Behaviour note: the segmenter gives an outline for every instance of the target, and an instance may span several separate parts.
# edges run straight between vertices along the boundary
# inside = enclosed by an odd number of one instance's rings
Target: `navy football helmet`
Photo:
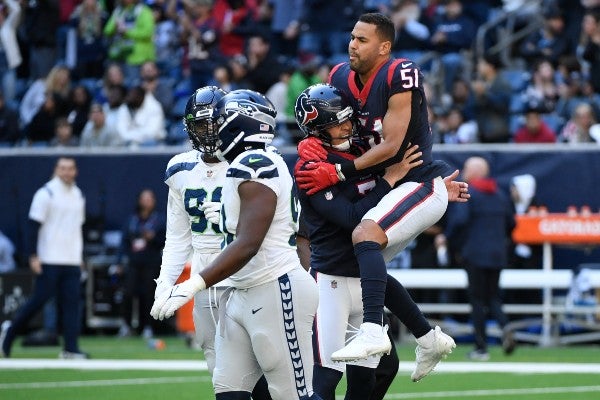
[[[329,84],[320,83],[308,87],[297,97],[295,108],[295,115],[296,121],[300,129],[307,135],[317,137],[330,145],[331,139],[326,130],[330,127],[341,124],[350,119],[353,124],[353,134],[356,133],[356,123],[353,109],[346,95],[340,90]]]
[[[216,123],[215,107],[217,103],[227,92],[215,86],[206,86],[196,90],[189,98],[185,108],[185,113],[183,119],[184,129],[187,133],[194,149],[212,155],[217,151],[218,135],[218,127]]]
[[[232,91],[223,97],[216,105],[219,142],[217,156],[231,162],[236,156],[246,150],[254,148],[265,148],[272,141],[275,131],[275,121],[276,111],[274,106],[268,98],[257,92],[246,88]]]

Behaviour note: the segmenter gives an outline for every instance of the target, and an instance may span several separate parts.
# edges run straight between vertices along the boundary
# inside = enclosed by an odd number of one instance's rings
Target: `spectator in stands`
[[[21,133],[19,130],[19,121],[17,112],[13,110],[10,106],[6,104],[3,94],[0,91],[0,147],[7,147],[14,146],[21,138]]]
[[[238,83],[234,82],[233,77],[233,71],[230,64],[233,62],[229,61],[231,62],[219,65],[214,69],[213,74],[213,78],[209,82],[209,86],[216,86],[227,92],[238,89],[242,88]]]
[[[319,55],[332,64],[347,61],[350,33],[355,22],[363,11],[362,2],[343,0],[305,0],[301,22],[301,30],[298,48],[299,57],[303,54],[312,54]]]
[[[272,49],[275,54],[283,55],[289,59],[297,57],[298,48],[298,42],[300,31],[300,22],[303,12],[304,0],[270,0],[269,3],[272,8],[272,14],[270,26],[272,35],[271,39]]]
[[[469,285],[468,290],[472,310],[471,314],[475,335],[475,349],[468,354],[469,359],[485,361],[490,358],[487,348],[486,325],[486,313],[490,313],[503,329],[509,321],[502,309],[502,301],[499,286],[500,271],[508,266],[508,249],[511,232],[515,225],[514,217],[510,200],[498,187],[496,180],[491,177],[488,163],[483,157],[470,157],[465,161],[462,171],[463,179],[468,183],[471,196],[470,201],[458,207],[450,205],[447,216],[446,236],[450,242],[460,235],[460,256],[467,272]],[[512,353],[515,343],[509,330],[503,332],[503,348],[506,354]]]
[[[236,85],[239,88],[245,88],[250,87],[246,77],[248,66],[248,61],[244,55],[238,55],[231,58],[227,63],[231,69],[232,73],[232,84]]]
[[[217,22],[213,14],[212,0],[188,0],[184,4],[185,13],[180,17],[179,21],[182,31],[182,39],[187,52],[187,58],[189,62],[189,74],[190,84],[192,88],[196,88],[205,86],[211,78],[215,67],[221,63],[223,58],[219,50],[218,31]]]
[[[557,67],[557,75],[559,95],[555,110],[558,115],[566,120],[570,119],[578,105],[584,102],[591,104],[595,112],[600,112],[600,108],[595,104],[592,91],[591,86],[584,73],[583,68],[579,61],[575,55],[569,55],[561,58]]]
[[[47,146],[54,136],[56,124],[56,122],[60,115],[58,111],[58,107],[57,105],[60,101],[58,97],[58,94],[50,92],[45,96],[45,100],[42,106],[33,117],[30,123],[24,127],[26,137],[30,146]]]
[[[254,33],[256,28],[256,22],[257,0],[214,0],[213,15],[217,25],[219,39],[218,42],[220,53],[228,58],[243,53],[246,38],[252,33]]]
[[[552,63],[547,59],[542,58],[535,62],[532,69],[533,71],[531,81],[527,87],[524,95],[527,102],[532,101],[536,102],[548,112],[554,111],[559,94],[559,90],[555,78],[555,69]]]
[[[475,98],[469,83],[465,79],[459,78],[454,81],[451,93],[450,94],[452,102],[452,106],[460,109],[466,121],[475,120]]]
[[[54,137],[51,140],[49,144],[52,147],[75,147],[79,146],[79,141],[78,137],[74,136],[73,131],[73,127],[69,122],[67,118],[61,117],[56,120]]]
[[[22,62],[22,58],[16,34],[17,28],[20,22],[21,14],[21,7],[17,0],[6,0],[0,4],[0,70],[1,88],[4,95],[4,101],[10,104],[15,100],[16,92],[15,84],[16,80],[16,69]]]
[[[508,120],[511,91],[510,85],[499,73],[501,62],[498,56],[486,55],[477,62],[477,70],[480,78],[472,83],[471,87],[475,97],[475,110],[480,142],[485,143],[500,143],[509,141],[510,135]]]
[[[441,143],[452,144],[477,143],[477,123],[474,121],[466,121],[462,112],[458,107],[451,107],[442,117],[440,122],[439,131]]]
[[[600,143],[590,135],[593,126],[596,125],[596,118],[593,109],[589,103],[580,103],[574,110],[572,116],[560,133],[560,141],[570,143],[584,143],[595,142]]]
[[[104,147],[117,146],[121,145],[120,138],[114,126],[114,125],[107,124],[104,109],[100,103],[93,103],[90,108],[89,118],[85,126],[81,135],[80,146],[89,148],[96,147]]]
[[[181,30],[175,18],[169,18],[167,10],[168,6],[161,2],[155,2],[150,6],[153,12],[155,23],[155,30],[154,41],[156,52],[156,63],[159,70],[166,76],[176,79],[181,79],[181,61],[183,54],[181,43]]]
[[[429,40],[432,49],[440,53],[444,76],[444,87],[445,93],[449,93],[452,89],[452,85],[457,76],[462,72],[462,66],[464,62],[464,57],[461,53],[466,50],[470,50],[475,34],[475,26],[473,22],[470,18],[463,14],[463,7],[460,0],[446,0],[445,4],[444,13],[437,18],[434,22],[431,30],[432,34]]]
[[[106,119],[106,125],[110,126],[114,129],[116,129],[117,122],[118,118],[119,110],[121,106],[124,102],[127,94],[127,90],[125,86],[121,85],[115,85],[108,88],[107,95],[107,100],[103,105],[104,112]]]
[[[529,35],[522,43],[519,48],[519,54],[528,62],[530,66],[538,59],[545,58],[554,63],[558,62],[560,57],[570,52],[569,41],[564,32],[564,23],[563,16],[559,8],[555,6],[550,6],[544,12],[544,25],[538,30]]]
[[[107,101],[109,88],[117,86],[127,87],[125,80],[125,76],[122,67],[117,63],[111,61],[106,68],[103,75],[101,86],[98,90],[94,95],[94,100],[101,103],[105,103]]]
[[[103,32],[105,36],[109,38],[111,42],[108,51],[108,58],[112,61],[118,62],[123,66],[124,72],[128,82],[135,82],[139,77],[139,69],[142,63],[146,61],[152,61],[156,58],[154,41],[153,41],[155,26],[153,13],[150,8],[140,0],[121,0],[121,3],[114,10],[104,28]]]
[[[265,95],[273,104],[277,113],[275,118],[276,122],[276,130],[277,134],[273,141],[273,145],[276,147],[293,144],[293,140],[287,126],[288,120],[286,113],[288,98],[287,96],[289,81],[294,70],[293,66],[284,66],[284,67],[280,74],[278,82],[271,86]],[[291,121],[292,125],[296,125],[295,121]]]
[[[16,266],[15,258],[14,257],[15,253],[15,249],[14,245],[10,239],[0,230],[0,274],[10,272],[14,270]]]
[[[92,100],[91,94],[85,85],[77,85],[72,88],[70,93],[67,112],[67,118],[72,128],[73,137],[79,138],[84,127],[87,121]]]
[[[126,145],[133,146],[143,145],[148,146],[156,145],[164,139],[166,135],[164,114],[161,105],[151,93],[147,93],[141,86],[133,86],[127,93],[124,104],[119,107],[115,127],[121,139]]]
[[[103,35],[103,28],[107,21],[108,16],[102,6],[99,0],[84,0],[81,4],[76,7],[70,18],[70,24],[76,29],[77,35],[77,60],[74,72],[79,79],[84,78],[101,78],[104,71],[104,63],[106,59],[106,48]]]
[[[324,82],[323,77],[319,75],[319,69],[322,65],[323,61],[321,57],[315,54],[304,53],[300,55],[298,68],[293,72],[288,82],[287,95],[287,104],[285,113],[288,119],[295,120],[295,106],[297,97],[309,86],[318,83]]]
[[[513,141],[516,143],[556,143],[556,134],[542,119],[540,111],[537,107],[528,107],[525,113],[525,121],[524,126],[521,127],[515,132]]]
[[[398,2],[392,9],[390,13],[390,17],[394,23],[396,34],[392,49],[394,56],[398,58],[406,58],[420,64],[421,58],[430,47],[429,41],[431,33],[429,28],[432,23],[422,11],[419,0],[404,0]],[[420,65],[423,69],[426,66]]]
[[[589,67],[590,81],[596,94],[600,94],[600,10],[586,12],[583,20],[581,49],[583,59],[589,63]]]
[[[279,76],[284,67],[271,51],[269,39],[265,33],[257,33],[252,35],[248,38],[246,56],[248,60],[248,68],[246,78],[250,85],[250,88],[263,94],[267,92],[271,86],[279,80]]]
[[[152,61],[148,61],[142,64],[140,71],[141,85],[147,93],[151,93],[157,101],[158,100],[163,110],[166,115],[170,114],[174,101],[174,96],[172,84],[170,79],[166,79],[162,77],[159,69],[156,63]]]
[[[49,299],[56,297],[62,316],[63,349],[58,358],[81,359],[89,358],[87,354],[81,351],[78,345],[81,323],[80,303],[81,269],[83,262],[83,237],[82,228],[85,218],[85,199],[75,182],[77,168],[75,160],[69,157],[60,157],[57,161],[52,179],[35,192],[29,212],[29,227],[28,254],[29,266],[35,277],[34,291],[28,300],[16,313],[12,321],[5,321],[2,326],[1,356],[10,357],[13,341],[27,326],[31,319],[40,312]]]
[[[29,73],[32,80],[43,78],[47,76],[57,61],[57,32],[60,24],[59,7],[59,0],[46,0],[44,1],[33,1],[23,2],[27,4],[25,11],[24,28],[27,45],[29,49]]]
[[[66,112],[66,105],[71,87],[70,69],[63,65],[58,65],[53,67],[46,77],[37,79],[29,88],[22,99],[19,109],[21,122],[25,127],[29,124],[34,116],[45,102],[47,93],[52,93],[56,95],[55,101],[57,110],[61,113]]]
[[[132,332],[133,298],[137,299],[139,326],[140,331],[144,338],[151,338],[153,334],[151,323],[150,311],[154,300],[155,277],[159,275],[162,258],[161,252],[165,238],[165,221],[161,214],[156,209],[156,198],[154,192],[149,189],[144,189],[138,195],[135,207],[135,212],[129,216],[123,228],[122,243],[118,258],[119,269],[124,273],[127,287],[123,304],[123,317],[124,321],[119,331],[119,336],[129,336]]]

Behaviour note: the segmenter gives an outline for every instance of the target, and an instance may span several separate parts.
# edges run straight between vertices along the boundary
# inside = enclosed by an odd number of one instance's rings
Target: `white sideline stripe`
[[[113,360],[103,359],[81,360],[57,359],[0,359],[0,369],[69,369],[92,370],[167,370],[190,371],[207,371],[207,365],[206,361],[185,360]]]
[[[439,392],[409,393],[398,393],[386,394],[385,399],[409,399],[457,397],[470,397],[520,395],[545,394],[572,393],[583,393],[600,392],[600,386],[575,386],[571,387],[560,387],[538,388],[508,389],[480,390],[451,391]]]
[[[0,370],[5,369],[69,369],[92,370],[167,370],[190,371],[207,371],[207,361],[195,360],[114,360],[102,359],[80,360],[46,359],[0,359]],[[536,363],[514,362],[442,362],[436,367],[435,372],[457,373],[488,372],[525,373],[583,373],[600,374],[600,363]],[[400,362],[399,372],[412,372],[414,368],[414,362]]]
[[[154,378],[143,378],[121,379],[99,380],[75,381],[49,382],[8,383],[0,384],[0,390],[5,389],[32,389],[49,388],[84,387],[107,386],[143,385],[150,384],[168,384],[179,383],[202,382],[208,382],[212,379],[209,377],[158,377]]]

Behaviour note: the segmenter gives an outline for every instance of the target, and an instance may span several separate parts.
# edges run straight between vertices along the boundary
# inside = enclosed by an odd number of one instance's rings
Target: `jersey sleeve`
[[[399,93],[416,90],[423,91],[423,82],[424,78],[421,72],[413,61],[405,59],[400,59],[393,63],[388,72],[388,81],[390,89],[390,96]]]
[[[269,152],[253,152],[242,157],[231,164],[226,174],[227,178],[234,178],[237,186],[243,182],[248,181],[252,181],[260,183],[268,187],[275,192],[276,196],[280,197],[281,187],[279,180],[280,176],[276,163],[269,157]]]
[[[190,256],[192,249],[192,237],[190,223],[181,195],[177,190],[170,188],[168,193],[166,227],[166,236],[162,259],[161,271],[161,275],[166,275],[173,285],[177,280]]]
[[[30,207],[29,214],[29,218],[38,222],[41,224],[44,223],[47,217],[48,210],[51,199],[50,189],[43,187],[36,191],[33,198],[32,203]]]

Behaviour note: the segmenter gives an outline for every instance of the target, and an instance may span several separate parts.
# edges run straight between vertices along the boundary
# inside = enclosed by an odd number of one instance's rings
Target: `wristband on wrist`
[[[356,168],[354,162],[355,161],[347,161],[340,164],[340,172],[344,177],[347,176],[354,176],[356,172]]]
[[[206,284],[204,280],[200,274],[193,274],[190,279],[193,286],[196,290],[196,292],[206,289]]]

